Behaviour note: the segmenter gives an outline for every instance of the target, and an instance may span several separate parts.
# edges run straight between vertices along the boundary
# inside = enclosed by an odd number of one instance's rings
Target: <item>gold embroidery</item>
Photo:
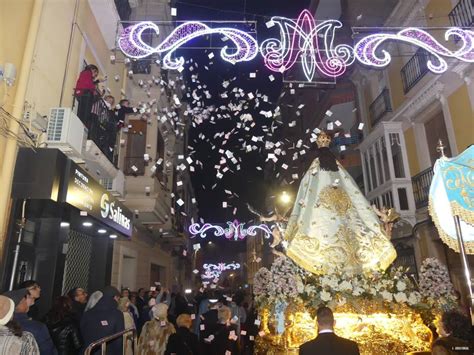
[[[347,213],[347,212],[352,206],[351,200],[345,191],[337,187],[327,186],[320,193],[319,202],[323,207],[336,213],[341,216]]]

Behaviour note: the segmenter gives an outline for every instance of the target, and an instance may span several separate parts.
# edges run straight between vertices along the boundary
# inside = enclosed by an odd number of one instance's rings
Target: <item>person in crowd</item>
[[[28,292],[25,288],[7,292],[4,295],[12,299],[15,304],[15,310],[13,318],[21,327],[25,331],[30,332],[34,337],[37,343],[41,355],[56,355],[57,351],[52,340],[46,325],[38,321],[29,318],[27,314],[29,309],[28,296]]]
[[[108,109],[112,112],[114,108],[115,103],[115,99],[114,96],[110,95],[107,95],[104,97],[104,101]]]
[[[165,355],[171,355],[173,354],[178,355],[197,355],[201,354],[200,349],[199,342],[196,334],[192,333],[190,329],[192,325],[192,319],[190,315],[183,313],[178,316],[176,320],[177,328],[175,333],[170,335],[166,348]]]
[[[438,334],[441,336],[432,343],[432,354],[436,355],[467,354],[474,353],[474,339],[471,330],[471,323],[468,317],[456,310],[454,310],[443,313],[440,321],[438,325]]]
[[[15,308],[15,302],[10,298],[2,295],[0,298],[0,355],[10,355],[14,354],[31,355],[39,355],[40,353],[37,343],[33,335],[27,331],[23,331],[20,325],[12,319]]]
[[[139,322],[137,332],[138,330],[138,334],[141,334],[142,329],[145,323],[153,319],[152,310],[152,308],[156,305],[156,301],[155,298],[150,298],[147,303],[142,309],[139,316]]]
[[[171,294],[167,288],[161,287],[161,285],[159,285],[158,294],[155,298],[156,298],[156,302],[157,304],[162,303],[166,304],[169,308],[171,304]]]
[[[41,288],[39,284],[34,280],[28,280],[21,283],[18,288],[21,289],[26,288],[28,291],[28,297],[27,295],[29,305],[29,309],[28,316],[35,320],[39,320],[39,309],[36,303],[39,298],[40,298],[41,294]]]
[[[207,346],[207,353],[213,355],[235,355],[240,354],[240,344],[236,326],[230,322],[232,313],[230,308],[226,306],[221,306],[218,310],[218,323],[212,339],[208,338],[204,341]]]
[[[123,313],[118,308],[118,301],[120,297],[120,293],[115,287],[107,286],[102,290],[103,296],[92,309],[82,315],[80,330],[84,341],[84,348],[86,348],[92,343],[102,338],[125,330]],[[107,354],[112,355],[121,354],[123,343],[121,336],[117,339],[107,343]],[[101,349],[97,349],[92,354],[98,354]]]
[[[90,296],[84,309],[84,312],[86,312],[93,308],[101,298],[102,298],[103,294],[100,290],[96,290],[98,291],[93,292]]]
[[[130,300],[126,297],[120,297],[118,304],[118,309],[123,313],[125,329],[134,328],[135,326],[134,320],[132,316],[129,311]],[[133,355],[133,338],[132,334],[128,333],[123,336],[123,339],[126,343],[125,351],[125,355]]]
[[[82,345],[81,334],[73,317],[72,306],[72,302],[70,298],[65,296],[61,296],[56,299],[52,308],[46,316],[46,322],[53,341],[59,355],[78,355]]]
[[[74,318],[78,326],[80,325],[81,319],[87,304],[87,296],[88,296],[87,292],[83,289],[79,287],[73,287],[67,294],[67,295],[72,301],[72,303]]]
[[[125,298],[129,299],[130,295],[130,290],[127,288],[123,288],[121,291],[121,298]]]
[[[301,355],[325,355],[329,354],[334,355],[360,355],[357,343],[347,339],[337,336],[334,332],[334,328],[335,322],[332,310],[327,307],[323,306],[318,308],[317,313],[318,335],[315,339],[309,341],[300,346],[299,353]]]
[[[130,297],[129,311],[132,316],[134,321],[135,327],[138,327],[139,313],[137,306],[137,295],[136,293],[132,293],[131,292]]]
[[[139,288],[137,294],[137,301],[136,305],[138,309],[138,311],[140,314],[142,310],[147,304],[146,293],[144,288]]]
[[[75,87],[74,91],[74,95],[78,101],[78,106],[77,115],[86,126],[89,130],[90,126],[90,115],[93,104],[97,97],[98,93],[96,89],[96,86],[98,82],[98,77],[99,71],[96,65],[91,64],[86,66],[84,70],[80,74]]]
[[[202,342],[212,334],[214,334],[218,326],[218,309],[222,306],[222,302],[220,302],[215,299],[209,299],[209,310],[203,314],[200,318],[201,320],[201,324],[199,328],[200,330],[200,338]]]
[[[138,355],[163,355],[165,352],[168,340],[171,334],[175,333],[175,327],[167,320],[168,307],[166,304],[160,303],[152,307],[153,319],[145,323],[140,336],[138,346]]]
[[[125,126],[125,119],[127,114],[134,114],[138,112],[137,108],[130,107],[130,101],[126,99],[122,99],[119,103],[115,112],[116,118],[116,122],[117,126],[119,129]]]

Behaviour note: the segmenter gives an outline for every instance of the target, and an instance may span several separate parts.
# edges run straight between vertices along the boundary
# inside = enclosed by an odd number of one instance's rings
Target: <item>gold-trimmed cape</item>
[[[396,259],[396,252],[388,237],[384,234],[378,218],[372,208],[351,177],[340,164],[337,172],[320,170],[319,159],[316,158],[302,180],[285,235],[288,244],[287,255],[299,265],[310,272],[317,273],[324,273],[331,269],[337,268],[341,271],[356,273],[361,272],[370,272],[378,270],[385,270]]]

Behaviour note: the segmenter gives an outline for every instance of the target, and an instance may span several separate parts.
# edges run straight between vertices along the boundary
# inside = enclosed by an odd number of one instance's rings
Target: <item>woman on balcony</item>
[[[78,106],[77,115],[89,130],[90,127],[90,115],[93,104],[98,94],[96,90],[96,86],[99,81],[97,79],[99,72],[97,66],[91,64],[86,66],[84,70],[80,74],[75,87],[74,95],[78,101]]]

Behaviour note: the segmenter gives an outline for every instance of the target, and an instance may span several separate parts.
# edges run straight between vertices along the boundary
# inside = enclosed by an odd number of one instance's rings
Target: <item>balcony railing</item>
[[[412,182],[415,204],[417,209],[427,206],[428,202],[428,198],[429,192],[430,187],[433,176],[433,170],[431,167],[427,169],[412,177]]]
[[[419,48],[416,52],[410,59],[402,68],[400,72],[403,84],[404,92],[405,94],[411,90],[424,76],[429,70],[427,65],[428,61],[435,58],[422,48]]]
[[[88,140],[92,140],[107,158],[110,162],[114,163],[113,159],[115,147],[117,130],[112,111],[107,106],[103,99],[95,96],[89,93],[86,93],[78,98],[78,104],[77,115],[88,130]]]
[[[385,88],[379,95],[370,105],[369,109],[371,122],[373,128],[379,120],[380,121],[385,114],[393,111],[391,106],[389,89]]]
[[[451,25],[458,27],[471,27],[474,23],[474,0],[460,0],[458,3],[449,14],[449,18]]]

